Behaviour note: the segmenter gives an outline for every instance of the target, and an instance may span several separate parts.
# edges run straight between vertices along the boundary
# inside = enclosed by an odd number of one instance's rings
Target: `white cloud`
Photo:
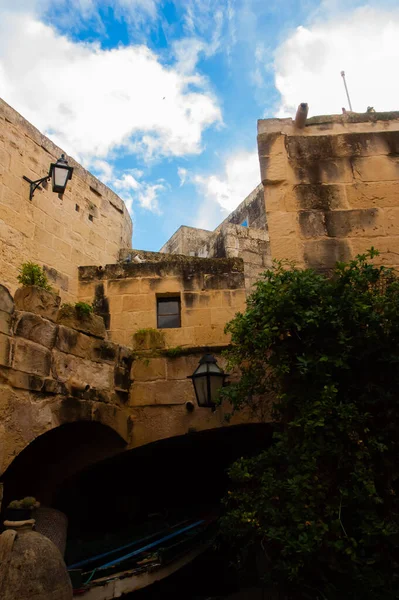
[[[386,11],[365,6],[350,13],[336,15],[324,22],[320,21],[309,27],[300,27],[277,49],[275,58],[276,86],[281,94],[282,98],[278,116],[293,116],[300,102],[308,102],[311,114],[341,113],[341,107],[349,108],[340,72],[345,70],[354,112],[364,112],[369,105],[380,111],[398,109],[398,83],[396,75],[399,58],[399,10]]]
[[[140,181],[141,174],[138,170],[133,170],[134,175],[130,173],[124,173],[120,179],[114,177],[109,183],[110,187],[116,191],[125,202],[129,211],[131,212],[135,203],[138,202],[141,207],[156,214],[161,214],[158,201],[159,194],[167,189],[166,183],[162,180],[152,184],[144,181]]]
[[[177,156],[199,153],[201,149],[202,130],[221,120],[220,107],[202,78],[161,64],[157,56],[145,46],[132,46],[103,50],[97,44],[76,43],[59,34],[52,28],[26,12],[9,12],[3,12],[0,22],[0,87],[3,98],[69,153],[87,164],[95,158],[104,159],[113,151],[124,148],[148,157]],[[191,86],[195,82],[196,92]]]
[[[190,180],[198,189],[203,198],[195,225],[202,228],[213,228],[229,213],[233,211],[260,182],[260,173],[258,155],[257,151],[252,152],[240,151],[226,157],[224,168],[221,174],[203,175],[191,175]]]
[[[184,185],[187,180],[188,174],[188,170],[184,168],[180,167],[178,167],[178,175],[180,182],[180,187]]]

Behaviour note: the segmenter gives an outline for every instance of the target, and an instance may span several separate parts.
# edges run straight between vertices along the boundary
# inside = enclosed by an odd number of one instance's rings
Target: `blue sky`
[[[294,116],[297,104],[308,101],[311,114],[338,113],[347,104],[339,71],[345,68],[354,110],[363,111],[370,105],[381,111],[399,109],[399,85],[396,75],[399,53],[399,2],[386,0],[364,2],[345,0],[102,0],[0,0],[0,96],[120,195],[127,204],[134,222],[133,247],[157,251],[181,224],[213,229],[260,182],[256,146],[256,122],[258,118]]]

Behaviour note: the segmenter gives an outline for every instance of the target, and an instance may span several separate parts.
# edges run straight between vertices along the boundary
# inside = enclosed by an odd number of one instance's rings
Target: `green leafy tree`
[[[265,273],[248,302],[246,313],[237,315],[225,328],[231,333],[233,344],[228,356],[231,368],[238,366],[242,374],[241,380],[223,391],[237,409],[247,405],[262,407],[268,394],[274,397],[274,442],[256,457],[240,459],[230,468],[231,488],[225,500],[226,511],[222,521],[222,534],[229,543],[241,548],[241,557],[256,557],[261,578],[298,597],[323,598],[399,598],[399,280],[391,269],[375,266],[368,260],[379,254],[372,249],[348,264],[339,263],[329,276],[310,270],[301,270],[280,264]]]

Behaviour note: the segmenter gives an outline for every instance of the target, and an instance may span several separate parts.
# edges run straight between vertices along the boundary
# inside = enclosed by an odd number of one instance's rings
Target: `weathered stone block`
[[[351,186],[346,186],[342,184],[299,184],[293,187],[292,191],[288,192],[285,197],[285,205],[287,211],[304,210],[334,210],[350,208],[346,196],[346,189]]]
[[[94,314],[90,314],[79,318],[75,311],[69,309],[69,306],[67,310],[61,309],[58,314],[57,321],[60,324],[95,337],[101,338],[105,338],[106,332],[103,318]]]
[[[129,331],[133,331],[139,329],[156,328],[156,316],[155,305],[153,311],[142,311],[112,315],[111,320],[111,329],[123,329]]]
[[[353,171],[356,179],[362,181],[368,182],[373,181],[394,181],[399,179],[399,156],[373,156],[366,158],[357,158],[353,159]]]
[[[216,290],[213,290],[209,292],[198,292],[200,293],[185,292],[183,295],[183,306],[189,309],[203,308],[220,307],[222,303],[222,296],[224,292]]]
[[[230,308],[233,307],[237,309],[245,309],[246,297],[246,291],[243,289],[241,290],[226,291],[222,292],[222,301],[221,306]]]
[[[118,279],[114,280],[112,279],[108,281],[108,294],[110,298],[115,295],[136,294],[141,293],[141,287],[140,278],[131,278],[127,279]]]
[[[382,209],[373,208],[375,209],[352,210],[342,211],[331,211],[325,212],[325,223],[328,237],[369,237],[380,236],[384,234],[384,215]]]
[[[93,337],[86,335],[74,329],[60,325],[58,329],[56,344],[56,348],[60,351],[84,358],[91,359],[94,341]]]
[[[3,333],[9,336],[11,324],[11,314],[7,312],[0,310],[0,333]]]
[[[399,235],[399,206],[385,209],[384,213],[385,221],[385,228],[387,236],[394,236]],[[398,201],[399,203],[399,196]]]
[[[179,293],[182,287],[182,281],[177,277],[153,277],[141,279],[140,286],[141,294],[145,294],[147,299],[147,304],[143,296],[142,301],[143,308],[133,309],[137,310],[149,309],[148,303],[151,297],[147,294],[160,293]],[[136,302],[141,301],[137,297]],[[124,308],[124,310],[129,310],[128,308]]]
[[[51,352],[46,348],[38,344],[17,337],[15,344],[13,363],[14,369],[25,372],[45,376],[49,375],[51,366]]]
[[[353,179],[353,175],[350,160],[342,158],[336,158],[328,160],[319,160],[307,159],[291,161],[290,166],[290,178],[293,183],[304,184],[319,184],[352,183]]]
[[[307,266],[317,269],[330,269],[334,267],[337,261],[347,261],[351,259],[351,249],[350,242],[346,240],[331,239],[327,238],[323,240],[307,241],[304,245],[304,258],[306,266]]]
[[[139,381],[147,381],[162,380],[166,379],[166,358],[147,358],[143,357],[135,360],[131,369],[131,378],[138,382]]]
[[[44,319],[36,314],[20,312],[17,313],[14,327],[15,335],[29,340],[51,349],[54,345],[57,330],[57,326],[48,320]]]
[[[388,207],[395,207],[398,205],[399,193],[399,181],[388,181],[390,182],[357,183],[346,187],[347,198],[350,207],[354,209],[359,208]]]
[[[229,343],[230,335],[224,334],[224,325],[218,325],[212,324],[211,326],[205,327],[206,326],[199,327],[195,327],[191,328],[191,344],[194,346],[200,346],[205,347],[211,345],[223,345]]]
[[[56,320],[61,298],[54,293],[35,286],[25,286],[17,289],[14,297],[15,307],[17,310],[34,313],[52,321]]]
[[[122,307],[122,312],[128,312],[145,311],[154,308],[155,302],[153,294],[133,294],[129,295],[123,296]]]
[[[92,360],[108,362],[109,363],[114,363],[117,361],[119,353],[119,349],[117,344],[110,342],[106,340],[95,340],[93,344],[91,356]]]
[[[66,383],[70,380],[74,380],[81,385],[88,385],[95,388],[102,389],[111,389],[113,386],[113,367],[106,363],[101,363],[95,362],[58,351],[53,349],[53,361],[52,366],[54,377]]]
[[[45,378],[44,381],[43,387],[42,389],[43,393],[53,394],[58,395],[67,395],[68,391],[64,383],[51,378]]]
[[[281,153],[270,157],[259,156],[260,166],[261,181],[265,184],[276,183],[284,182],[287,178],[287,157],[285,153]]]
[[[380,252],[379,256],[374,258],[372,262],[377,265],[392,265],[391,256],[388,255],[390,246],[394,252],[399,251],[399,238],[376,237],[370,238],[365,237],[363,238],[352,238],[350,242],[352,249],[352,256],[365,253],[372,247],[376,248]]]
[[[168,405],[183,404],[188,401],[195,401],[193,386],[191,380],[177,380],[173,382],[173,392],[170,381],[158,381],[145,383],[141,383],[136,382],[132,385],[130,393],[130,404],[136,406],[145,406],[161,404]]]
[[[211,325],[220,325],[224,327],[235,315],[236,311],[235,309],[229,309],[225,308],[211,308]]]
[[[14,302],[12,297],[10,293],[6,287],[0,284],[0,310],[9,314],[11,314],[14,310]]]
[[[128,392],[130,388],[132,381],[130,377],[130,371],[124,367],[117,365],[114,371],[114,387],[116,392]]]
[[[297,217],[295,213],[281,212],[274,212],[269,214],[268,215],[268,224],[271,240],[282,237],[286,236],[295,235],[297,228]]]
[[[259,134],[257,140],[258,144],[258,152],[259,156],[265,156],[265,157],[286,152],[285,143],[285,136],[278,132],[279,133],[273,132],[275,133]]]
[[[190,327],[183,327],[185,328],[167,329],[164,330],[165,342],[165,347],[187,346],[194,345],[194,340],[192,334],[194,328]]]
[[[327,235],[327,231],[325,219],[325,215],[324,211],[300,211],[298,215],[299,217],[299,223],[301,232],[301,236],[305,238],[311,238],[325,236]]]
[[[201,326],[205,326],[210,325],[211,321],[211,314],[210,309],[194,309],[190,310],[183,311],[182,318],[182,327]]]
[[[29,390],[38,392],[42,391],[44,384],[44,380],[41,376],[11,369],[8,370],[7,377],[8,383],[15,388]]]
[[[300,252],[298,245],[298,241],[295,236],[291,235],[292,236],[277,237],[271,236],[271,254],[274,259],[279,260],[288,260],[292,261],[296,263],[300,263],[302,258]]]
[[[185,380],[192,375],[195,370],[198,366],[201,355],[194,354],[186,355],[174,358],[168,358],[166,363],[167,371],[167,380]]]
[[[244,287],[244,272],[232,272],[220,275],[204,274],[203,286],[205,290],[214,289],[218,290],[223,289],[233,289],[240,288]]]

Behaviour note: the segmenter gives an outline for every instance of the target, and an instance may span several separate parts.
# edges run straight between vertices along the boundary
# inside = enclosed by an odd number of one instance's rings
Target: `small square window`
[[[181,327],[181,314],[180,297],[167,297],[157,297],[157,328],[176,328]]]
[[[93,222],[94,220],[94,216],[91,214],[89,214],[88,217],[89,220]]]

